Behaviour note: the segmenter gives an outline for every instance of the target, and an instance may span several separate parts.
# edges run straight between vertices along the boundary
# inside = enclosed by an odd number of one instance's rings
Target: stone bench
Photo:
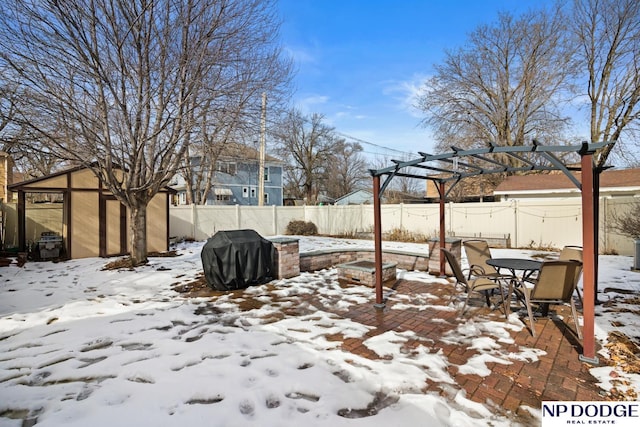
[[[503,234],[494,234],[478,233],[477,235],[474,233],[460,233],[462,234],[451,233],[448,237],[460,239],[463,241],[470,240],[483,240],[487,241],[488,245],[492,247],[507,248],[511,248],[511,242],[509,233]]]
[[[300,254],[300,271],[314,271],[331,268],[334,266],[355,261],[373,261],[375,254],[374,249],[357,249],[341,248],[306,252]],[[416,270],[427,271],[429,267],[429,255],[399,250],[388,250],[383,250],[383,262],[394,263],[400,268],[410,271]]]

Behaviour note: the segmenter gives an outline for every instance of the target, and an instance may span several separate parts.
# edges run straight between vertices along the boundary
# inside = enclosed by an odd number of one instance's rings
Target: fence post
[[[601,199],[603,204],[602,211],[604,211],[604,217],[601,216],[600,224],[597,225],[599,228],[601,223],[602,225],[603,223],[602,232],[604,238],[602,239],[604,247],[603,250],[608,253],[609,249],[609,238],[608,227],[605,225],[608,224],[608,197],[602,197]]]
[[[520,246],[519,243],[518,228],[519,230],[519,214],[520,216],[519,209],[518,200],[515,200],[514,203],[514,241],[513,246],[517,248]]]
[[[241,218],[240,205],[238,204],[235,205],[236,209],[236,229],[241,229]]]
[[[276,205],[273,205],[272,208],[272,214],[274,235],[277,235],[278,233],[277,213]]]
[[[449,214],[449,220],[447,221],[448,229],[449,234],[451,234],[454,227],[453,226],[453,202],[449,202],[447,205],[448,210]]]
[[[197,241],[196,229],[197,231],[197,208],[196,210],[197,205],[193,202],[191,205],[191,221],[192,225],[191,230],[192,238]]]

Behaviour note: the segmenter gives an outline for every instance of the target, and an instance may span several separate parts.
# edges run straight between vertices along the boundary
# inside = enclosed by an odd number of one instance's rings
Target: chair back
[[[559,260],[573,260],[583,262],[583,252],[582,247],[578,246],[564,246],[559,255]]]
[[[582,273],[583,253],[582,247],[578,246],[564,246],[559,255],[559,260],[572,260],[580,262],[580,267],[576,270],[575,275],[575,279],[576,285],[579,280]]]
[[[538,279],[531,292],[530,300],[536,302],[570,302],[576,285],[576,270],[582,266],[580,262],[572,260],[555,260],[553,261],[546,261],[542,263]]]
[[[453,253],[448,250],[444,248],[440,248],[442,254],[443,253],[457,281],[458,282],[467,286],[468,284],[461,267],[460,264]]]
[[[487,264],[486,261],[492,258],[488,243],[484,240],[465,240],[463,243],[469,266],[472,271],[474,266],[480,267],[483,271],[478,274],[485,275],[497,275],[498,273],[494,267]]]

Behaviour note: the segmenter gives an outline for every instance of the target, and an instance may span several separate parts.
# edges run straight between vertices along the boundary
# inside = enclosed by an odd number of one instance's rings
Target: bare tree
[[[369,183],[369,176],[367,172],[367,165],[365,160],[362,155],[362,146],[356,142],[347,142],[343,140],[338,140],[336,144],[328,166],[326,182],[327,195],[333,198],[337,198],[342,196],[362,187],[365,182]]]
[[[146,208],[153,196],[168,183],[181,165],[190,140],[195,136],[209,100],[235,96],[228,86],[244,79],[249,64],[270,57],[277,69],[280,56],[275,38],[278,33],[274,17],[275,3],[268,0],[136,0],[115,2],[110,0],[44,1],[15,0],[4,5],[0,13],[0,64],[9,70],[3,77],[30,95],[21,97],[15,122],[27,128],[59,158],[71,160],[90,167],[109,191],[129,209],[131,261],[135,265],[145,263],[147,256],[146,231]],[[228,76],[222,80],[214,79],[217,75]]]
[[[60,166],[60,160],[55,157],[48,148],[40,143],[27,126],[22,125],[17,121],[18,110],[21,98],[26,95],[19,85],[4,79],[0,79],[0,149],[10,155],[18,172],[26,179],[34,178],[50,174],[56,166]],[[8,71],[7,66],[0,70],[1,75],[5,75],[5,71]]]
[[[304,196],[309,204],[317,201],[318,194],[324,187],[330,160],[335,153],[336,143],[343,141],[336,137],[334,129],[323,122],[325,116],[315,113],[308,117],[304,116],[300,111],[292,110],[286,116],[282,124],[274,135],[280,146],[277,153],[288,165],[285,169],[286,189],[289,193],[297,197]]]
[[[629,144],[635,140],[635,151],[639,148],[637,124],[640,118],[640,3],[636,0],[582,0],[574,2],[573,26],[580,48],[577,52],[582,69],[586,71],[586,93],[588,97],[591,141],[618,141],[616,152],[631,162],[638,161],[639,157],[626,157],[634,151],[632,145],[622,144],[623,136],[627,136]],[[597,165],[603,167],[613,147],[610,145],[597,155]]]
[[[436,66],[436,75],[427,82],[417,106],[426,113],[424,124],[433,128],[442,150],[448,150],[450,145],[456,145],[464,148],[493,143],[503,146],[523,146],[532,136],[540,140],[553,139],[570,120],[561,114],[559,104],[568,87],[568,77],[573,69],[570,49],[565,46],[566,21],[559,8],[549,11],[532,11],[516,18],[509,14],[500,14],[496,25],[483,25],[470,34],[467,45],[463,48],[447,53],[443,64]]]
[[[630,237],[635,240],[640,240],[640,202],[636,201],[629,204],[623,212],[617,211],[612,212],[611,219],[608,225],[610,229],[623,235]]]

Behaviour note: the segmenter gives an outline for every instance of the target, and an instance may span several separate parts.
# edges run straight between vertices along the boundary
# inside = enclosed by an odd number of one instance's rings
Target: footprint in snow
[[[240,402],[239,407],[240,413],[247,416],[251,416],[254,414],[255,408],[252,402],[251,402],[247,400],[244,400]]]

